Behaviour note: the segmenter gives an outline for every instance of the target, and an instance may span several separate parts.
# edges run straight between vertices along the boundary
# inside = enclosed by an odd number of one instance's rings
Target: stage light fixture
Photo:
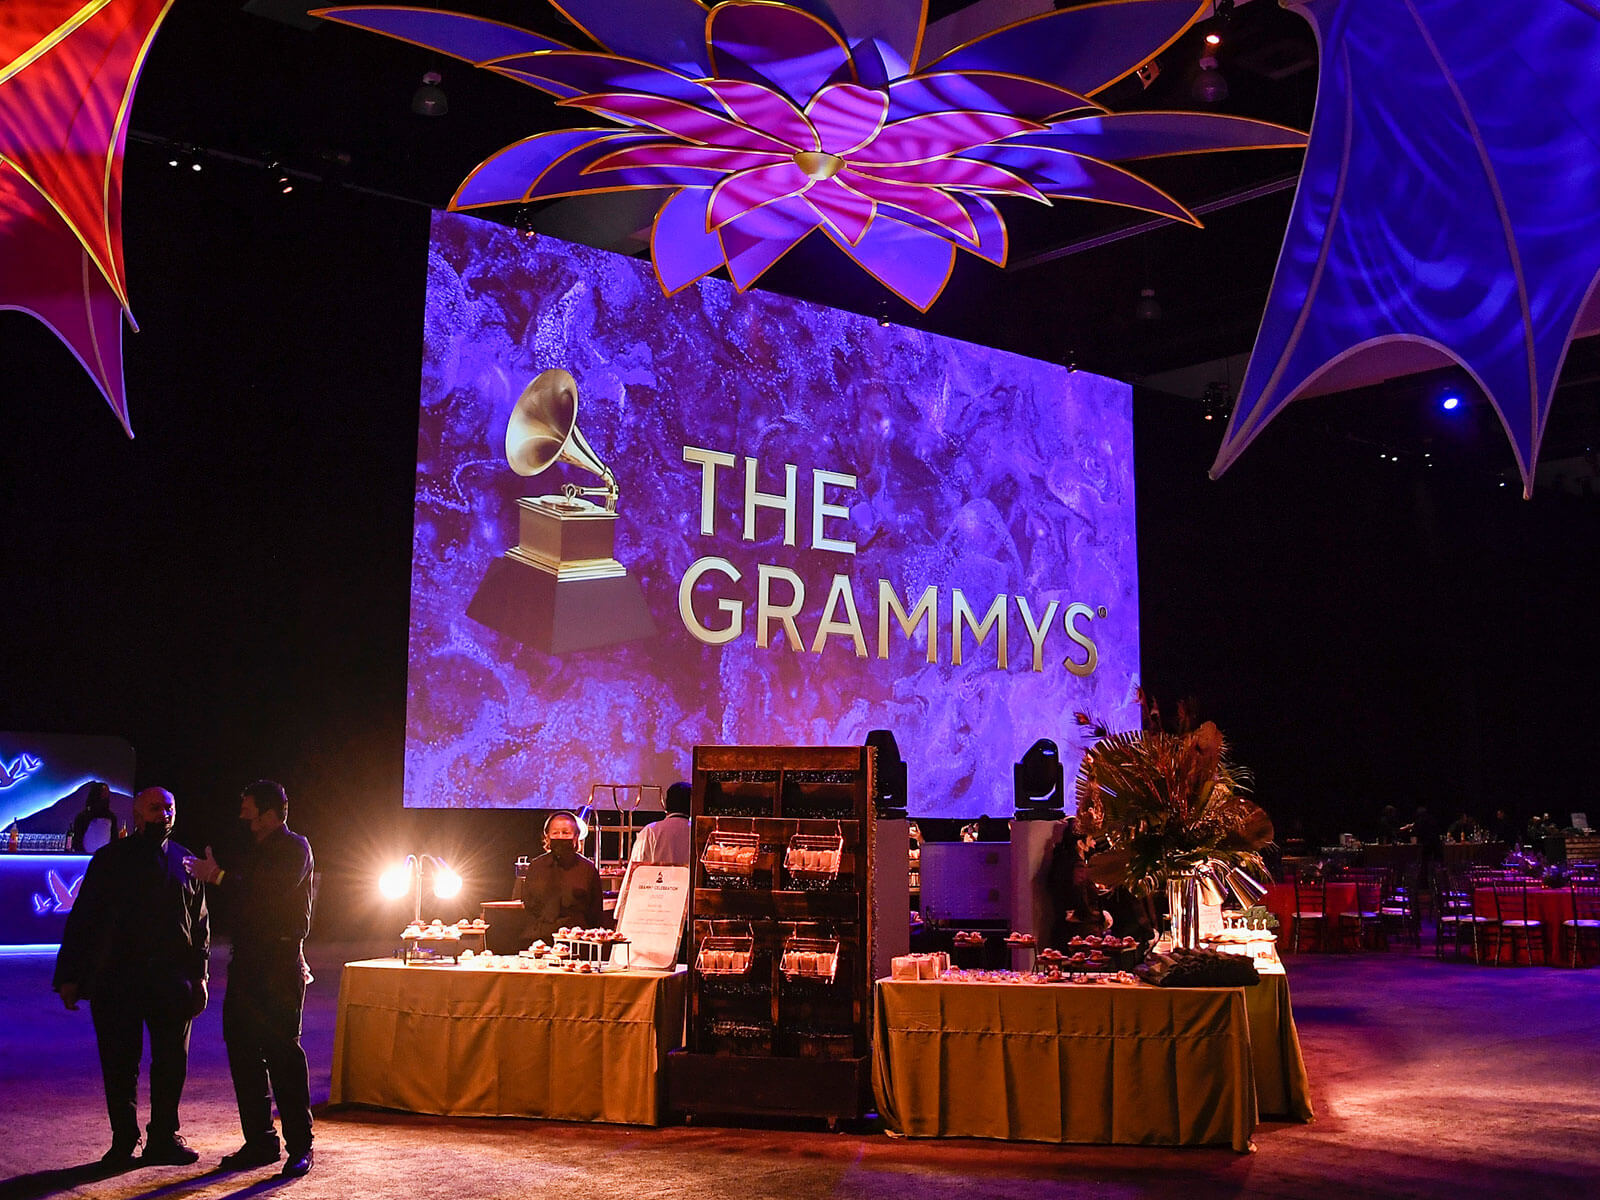
[[[1218,104],[1227,98],[1229,90],[1227,81],[1218,68],[1217,58],[1208,53],[1200,58],[1197,72],[1191,84],[1190,92],[1194,99],[1207,104]]]
[[[1160,304],[1155,298],[1155,289],[1146,286],[1140,290],[1140,300],[1136,303],[1134,313],[1135,318],[1140,321],[1151,322],[1161,319],[1162,311]]]
[[[411,108],[414,113],[427,117],[440,117],[446,115],[449,109],[448,98],[441,86],[442,78],[440,72],[428,71],[422,78],[422,82],[414,94],[411,103]]]
[[[280,193],[286,195],[293,192],[294,186],[290,177],[280,164],[274,161],[269,163],[267,169],[273,176],[277,187]]]
[[[1441,400],[1441,408],[1447,412],[1453,412],[1460,408],[1462,402],[1460,396],[1454,392],[1447,392]]]
[[[1206,34],[1204,40],[1207,46],[1214,48],[1220,46],[1222,41],[1222,36],[1218,33],[1214,31]]]
[[[1064,811],[1064,772],[1056,743],[1048,739],[1040,739],[1031,746],[1014,766],[1014,801],[1018,820],[1060,820]]]

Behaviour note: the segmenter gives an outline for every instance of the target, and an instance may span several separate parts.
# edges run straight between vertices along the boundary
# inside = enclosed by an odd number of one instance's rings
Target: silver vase
[[[1199,874],[1184,874],[1170,877],[1167,881],[1168,916],[1169,928],[1175,946],[1190,949],[1198,948],[1199,943],[1200,889],[1201,880]]]

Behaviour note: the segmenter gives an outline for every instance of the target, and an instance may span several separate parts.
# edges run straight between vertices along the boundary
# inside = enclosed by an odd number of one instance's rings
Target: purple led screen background
[[[696,744],[858,744],[872,728],[892,728],[908,764],[913,814],[961,816],[1009,811],[1012,763],[1039,737],[1053,737],[1070,765],[1081,746],[1071,715],[1085,709],[1126,728],[1137,724],[1138,623],[1130,387],[1119,382],[988,349],[709,280],[664,298],[648,262],[518,232],[455,213],[434,216],[428,280],[412,578],[405,803],[414,807],[577,806],[595,782],[668,782],[687,775]],[[492,561],[518,542],[518,500],[600,480],[562,463],[533,478],[518,477],[505,462],[505,426],[520,392],[541,370],[568,369],[579,389],[578,427],[620,484],[615,555],[641,587],[657,628],[654,637],[558,655],[543,654],[468,618],[466,610]],[[795,571],[805,586],[798,653],[774,619],[770,646],[757,645],[757,573],[762,563]],[[879,580],[888,580],[908,613],[927,587],[938,587],[937,662],[928,663],[924,624],[909,638],[890,615],[887,659],[879,658]],[[699,559],[724,558],[742,578],[709,571],[692,590],[692,612],[710,630],[729,625],[719,600],[743,601],[742,634],[719,646],[695,640],[679,613],[679,584]],[[783,513],[757,508],[754,541],[743,540],[745,457],[758,459],[757,489],[782,494],[785,464],[797,465],[795,545],[785,545]],[[963,665],[952,662],[953,590],[960,589],[979,621],[1004,593],[1010,663],[1000,669],[994,628],[981,645],[963,628]],[[812,652],[835,574],[848,576],[868,656],[859,658],[849,632],[834,632]],[[829,486],[823,497],[849,514],[824,520],[823,536],[856,544],[855,554],[812,547],[813,469],[857,476],[856,487]],[[713,532],[701,534],[703,466],[683,458],[686,445],[737,456],[734,467],[716,471]],[[1036,623],[1056,600],[1038,673],[1018,597]],[[1096,669],[1080,677],[1063,664],[1089,657],[1062,625],[1075,603],[1074,629],[1095,645]],[[775,603],[790,598],[781,579],[771,587]]]

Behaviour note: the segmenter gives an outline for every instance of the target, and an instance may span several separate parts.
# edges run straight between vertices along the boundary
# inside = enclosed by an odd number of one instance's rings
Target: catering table
[[[1314,1116],[1309,1095],[1309,1084],[1293,1015],[1286,972],[1281,965],[1257,963],[1260,983],[1244,989],[1251,1041],[1251,1049],[1259,1115],[1264,1118],[1310,1121]]]
[[[1356,908],[1357,897],[1355,883],[1334,882],[1326,885],[1327,897],[1327,917],[1323,933],[1313,932],[1308,935],[1319,951],[1338,944],[1339,914]],[[1261,904],[1279,918],[1278,949],[1280,954],[1294,953],[1293,916],[1297,908],[1296,891],[1294,883],[1275,883],[1270,886]]]
[[[681,1044],[687,972],[610,971],[594,974],[412,963],[385,959],[347,963],[341,979],[330,1099],[335,1103],[356,1103],[430,1114],[524,1116],[634,1124],[659,1124],[664,1089],[658,1086],[667,1052]]]
[[[876,988],[873,1081],[880,1114],[891,1130],[911,1136],[1131,1144],[1227,1145],[1246,1152],[1257,1120],[1257,1096],[1245,989],[1162,989],[1139,984],[1045,984],[879,980]]]
[[[1565,888],[1548,890],[1540,887],[1531,887],[1527,890],[1528,918],[1543,921],[1544,963],[1550,965],[1562,965],[1560,938],[1562,922],[1573,918],[1572,892]],[[1490,887],[1474,888],[1474,914],[1492,920],[1497,918],[1494,889]],[[1500,958],[1504,963],[1513,961],[1513,948],[1510,936],[1502,936]],[[1493,934],[1485,932],[1484,936],[1492,944]]]

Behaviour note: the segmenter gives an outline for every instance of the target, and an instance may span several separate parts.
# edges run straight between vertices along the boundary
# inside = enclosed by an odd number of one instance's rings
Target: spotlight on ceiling
[[[1190,89],[1191,95],[1195,100],[1208,104],[1218,104],[1227,98],[1229,90],[1227,81],[1218,68],[1217,59],[1209,53],[1199,59],[1199,69],[1193,79]]]
[[[449,109],[448,98],[441,86],[442,78],[439,72],[429,71],[422,78],[422,82],[414,94],[411,103],[411,110],[418,115],[429,117],[440,117],[446,115]]]
[[[1441,399],[1440,404],[1441,408],[1447,412],[1453,412],[1458,410],[1462,405],[1461,397],[1455,391],[1447,391]]]
[[[1207,421],[1225,420],[1231,415],[1231,390],[1228,384],[1222,381],[1211,381],[1206,385],[1201,404],[1203,419]]]
[[[1219,33],[1213,31],[1206,34],[1204,40],[1206,45],[1210,47],[1215,48],[1221,45],[1222,38]]]
[[[1141,288],[1139,301],[1135,304],[1134,315],[1137,320],[1147,322],[1152,322],[1162,319],[1162,309],[1155,297],[1155,290],[1149,287]]]
[[[273,176],[276,186],[281,194],[287,195],[293,192],[294,185],[289,175],[278,162],[270,162],[267,168],[269,173]]]

